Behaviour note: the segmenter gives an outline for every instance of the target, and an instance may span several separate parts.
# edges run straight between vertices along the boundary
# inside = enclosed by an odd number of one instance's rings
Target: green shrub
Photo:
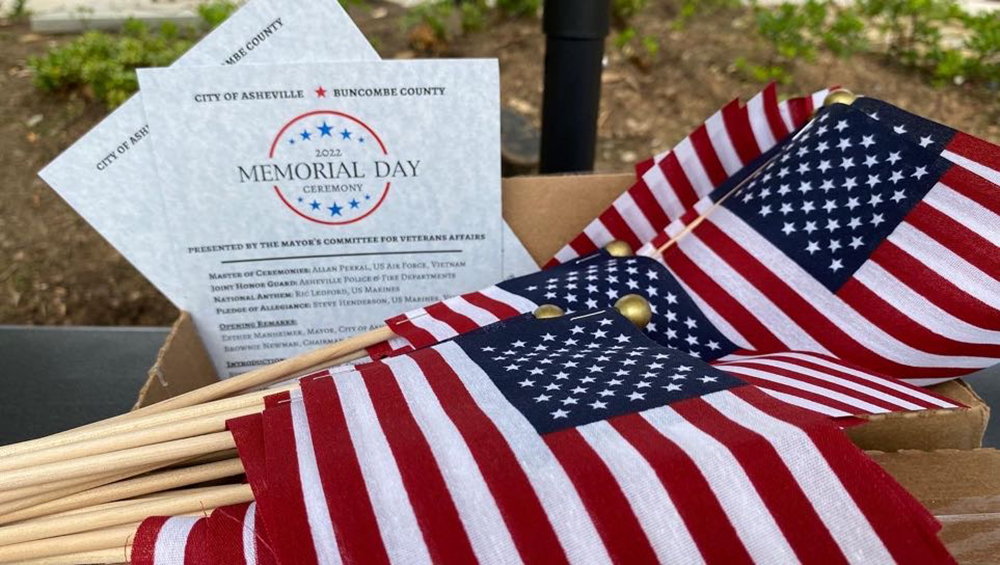
[[[504,15],[519,17],[537,17],[541,8],[542,0],[496,0],[496,6]]]
[[[198,13],[204,25],[209,29],[213,29],[219,25],[224,21],[238,8],[234,2],[227,0],[214,0],[198,6]]]

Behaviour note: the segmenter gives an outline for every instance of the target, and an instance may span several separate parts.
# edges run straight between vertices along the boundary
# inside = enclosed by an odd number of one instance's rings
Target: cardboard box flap
[[[942,525],[941,538],[959,563],[981,565],[1000,563],[1000,451],[992,449],[975,450],[903,451],[892,453],[869,452],[870,456],[891,474],[935,515]]]

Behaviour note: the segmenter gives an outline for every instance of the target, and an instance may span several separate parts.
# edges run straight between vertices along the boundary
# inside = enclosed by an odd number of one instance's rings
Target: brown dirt
[[[36,176],[37,171],[107,114],[103,106],[81,95],[43,95],[34,89],[26,64],[28,56],[41,54],[64,38],[54,39],[31,34],[24,22],[0,23],[0,141],[0,304],[0,324],[168,325],[176,316],[176,310],[100,236]],[[628,171],[633,162],[670,146],[732,97],[751,95],[762,87],[743,78],[731,63],[739,54],[756,61],[766,61],[768,46],[750,36],[746,14],[736,10],[703,15],[679,30],[673,27],[673,2],[656,2],[633,23],[640,33],[659,39],[659,56],[638,63],[608,42],[596,167],[600,171]],[[401,22],[404,10],[372,1],[366,6],[351,9],[353,17],[384,58],[406,58],[432,56],[500,58],[503,104],[539,123],[544,40],[538,20],[491,20],[484,30],[441,44],[418,35],[433,53],[415,52]],[[875,96],[992,141],[1000,141],[1000,105],[996,93],[969,86],[934,88],[912,72],[877,57],[857,57],[846,61],[822,54],[816,62],[798,64],[792,82],[781,90],[789,94],[807,92],[826,85],[841,84],[857,92]]]

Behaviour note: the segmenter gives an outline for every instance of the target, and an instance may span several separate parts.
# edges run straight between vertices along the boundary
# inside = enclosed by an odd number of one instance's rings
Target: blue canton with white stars
[[[615,310],[601,310],[537,321],[530,315],[520,316],[459,337],[455,341],[489,377],[509,401],[543,434],[645,410],[743,385],[744,381],[680,352],[663,347],[651,341]]]
[[[619,298],[628,294],[637,294],[649,301],[653,316],[644,331],[652,339],[662,345],[676,349],[705,360],[712,360],[728,354],[738,348],[725,338],[704,316],[678,282],[661,263],[648,257],[616,258],[602,251],[540,272],[503,282],[497,285],[509,292],[528,298],[537,304],[555,304],[569,314],[580,311],[612,307]]]
[[[749,182],[723,204],[835,293],[856,271],[934,185],[948,167],[949,163],[892,132],[862,112],[840,103],[824,109]]]
[[[852,108],[862,111],[870,117],[880,122],[883,126],[891,129],[894,133],[903,137],[923,148],[938,154],[945,149],[955,134],[956,130],[916,115],[912,114],[885,102],[876,99],[865,97],[860,97],[852,104]]]

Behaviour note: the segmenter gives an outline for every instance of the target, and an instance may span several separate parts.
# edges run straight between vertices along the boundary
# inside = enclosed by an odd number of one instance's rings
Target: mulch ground
[[[178,311],[35,174],[40,169],[108,113],[105,107],[80,92],[49,96],[36,91],[26,66],[28,57],[41,54],[69,37],[53,38],[31,34],[25,22],[0,22],[0,215],[0,324],[169,325]],[[632,25],[661,42],[656,59],[629,57],[609,41],[600,115],[596,170],[625,172],[637,160],[670,146],[732,97],[753,95],[762,86],[745,79],[732,63],[739,54],[756,61],[766,60],[768,47],[749,33],[749,21],[742,11],[726,11],[702,16],[678,30],[673,24],[674,2],[655,2]],[[384,58],[445,57],[497,57],[500,61],[503,104],[539,125],[540,118],[544,41],[539,20],[495,19],[482,30],[441,44],[418,30],[415,34],[404,31],[402,8],[374,1],[350,11],[358,24]],[[791,83],[781,89],[789,96],[836,84],[888,101],[992,141],[1000,143],[1000,103],[996,92],[970,86],[933,87],[913,72],[880,57],[861,56],[846,61],[822,54],[816,62],[798,64]]]

